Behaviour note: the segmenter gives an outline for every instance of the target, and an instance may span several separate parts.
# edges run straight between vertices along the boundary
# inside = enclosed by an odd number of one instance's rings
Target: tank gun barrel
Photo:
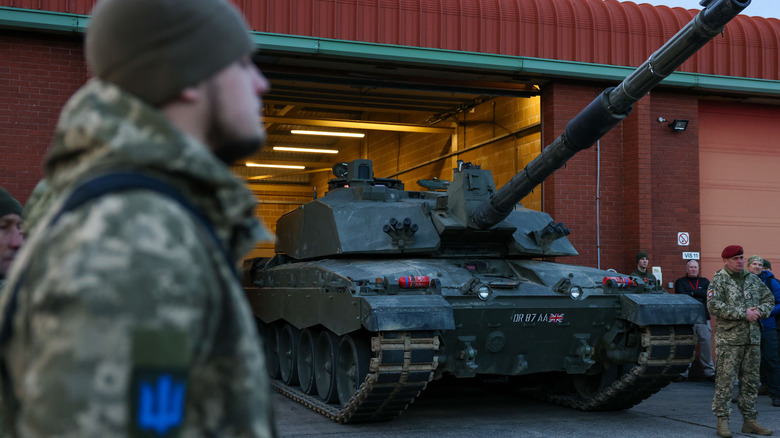
[[[748,6],[752,0],[702,0],[703,10],[616,87],[606,89],[573,119],[567,125],[564,132],[522,170],[488,200],[477,207],[471,216],[471,225],[479,229],[489,228],[506,218],[518,202],[578,152],[588,148],[630,114],[633,104],[659,83],[714,37],[722,32],[726,24]]]

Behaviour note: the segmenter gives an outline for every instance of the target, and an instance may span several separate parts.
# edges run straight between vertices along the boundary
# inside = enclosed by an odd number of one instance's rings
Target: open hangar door
[[[723,267],[720,254],[726,245],[737,244],[744,246],[746,262],[750,255],[757,254],[777,264],[780,260],[780,106],[747,105],[718,101],[701,101],[699,134],[702,262],[701,275],[711,279],[715,272]]]
[[[375,176],[400,179],[408,190],[426,190],[416,184],[417,180],[436,178],[450,180],[457,160],[469,161],[492,170],[497,185],[503,185],[541,151],[539,82],[460,68],[434,68],[406,63],[367,63],[347,60],[264,54],[253,59],[271,83],[271,91],[264,96],[263,116],[269,140],[259,153],[233,166],[233,171],[245,179],[259,200],[257,214],[272,231],[281,215],[325,193],[333,164],[360,158],[373,159]],[[273,256],[273,243],[259,243],[251,256]],[[363,134],[363,138],[324,135],[303,135],[292,132],[302,130],[332,133]],[[525,207],[541,209],[541,190],[522,200]]]

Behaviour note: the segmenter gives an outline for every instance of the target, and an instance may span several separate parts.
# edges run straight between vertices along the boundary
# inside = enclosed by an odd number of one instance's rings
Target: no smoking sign
[[[677,240],[678,246],[689,246],[690,238],[689,233],[687,232],[678,232],[678,235]]]

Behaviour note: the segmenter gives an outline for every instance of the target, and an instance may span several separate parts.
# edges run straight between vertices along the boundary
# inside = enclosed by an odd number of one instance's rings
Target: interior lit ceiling
[[[264,149],[248,160],[255,163],[305,166],[299,170],[235,166],[234,171],[249,182],[283,184],[308,184],[310,173],[329,169],[337,160],[334,155],[322,153],[304,153],[273,151],[272,146],[283,146],[332,149],[340,139],[335,137],[296,135],[289,133],[295,129],[359,132],[375,129],[407,132],[418,129],[445,128],[451,129],[453,117],[497,96],[529,97],[539,93],[538,81],[523,81],[516,78],[453,69],[435,70],[411,66],[351,62],[340,59],[309,58],[286,56],[256,56],[254,60],[271,83],[271,91],[263,96],[265,105],[264,112],[268,141]],[[416,113],[425,124],[413,125],[374,124],[368,127],[363,120],[368,112],[399,114]]]

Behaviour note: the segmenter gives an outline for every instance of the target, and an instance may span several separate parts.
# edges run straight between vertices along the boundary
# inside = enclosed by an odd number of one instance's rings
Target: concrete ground
[[[556,437],[717,437],[715,430],[716,420],[711,411],[714,382],[685,382],[673,383],[635,407],[625,411],[587,413],[548,404],[524,397],[502,385],[482,385],[465,380],[431,383],[426,391],[401,415],[391,421],[373,424],[341,425],[325,418],[278,394],[274,396],[280,437],[375,437],[379,438],[412,437],[543,437],[547,438]],[[758,396],[759,423],[780,433],[780,408],[771,407],[771,399],[766,396]],[[732,404],[731,428],[735,437],[752,436],[741,433],[742,419],[736,408],[736,404]]]

